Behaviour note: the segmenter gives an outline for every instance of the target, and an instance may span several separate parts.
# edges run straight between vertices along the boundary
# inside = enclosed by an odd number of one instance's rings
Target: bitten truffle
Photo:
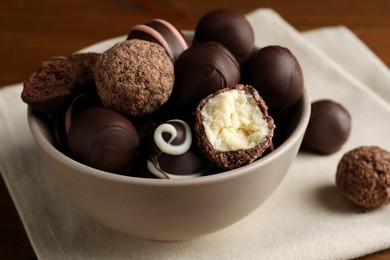
[[[239,63],[242,63],[250,54],[254,46],[254,32],[252,27],[244,15],[230,9],[216,9],[210,11],[203,16],[202,16],[197,25],[195,31],[193,45],[197,44],[201,42],[212,41],[218,42],[225,46],[236,58]]]
[[[102,54],[100,59],[97,64],[95,77],[97,90],[103,105],[104,106],[125,114],[131,117],[136,117],[145,115],[157,110],[160,106],[166,102],[171,94],[174,82],[174,70],[173,63],[163,47],[155,43],[136,39],[131,40],[127,40],[117,44]]]
[[[21,96],[22,100],[35,110],[44,113],[51,113],[56,111],[65,106],[70,99],[73,93],[75,87],[76,77],[75,78],[76,72],[75,67],[73,63],[64,57],[53,57],[46,61],[42,62],[38,69],[24,82],[23,89]]]
[[[238,84],[230,88],[225,88],[210,95],[201,101],[196,111],[196,122],[195,127],[198,144],[200,148],[207,158],[212,161],[218,166],[225,169],[233,169],[251,163],[262,155],[263,153],[271,144],[275,126],[272,118],[268,114],[266,105],[258,93],[253,87]]]
[[[348,139],[351,131],[351,125],[352,123],[351,116],[344,106],[331,100],[325,99],[316,101],[311,104],[311,113],[308,125],[302,143],[302,148],[315,153],[327,155],[334,153],[341,149],[341,148]]]
[[[346,153],[341,159],[337,167],[336,182],[339,192],[344,198],[353,203],[364,208],[378,208],[390,203],[390,152],[376,146],[360,146]]]

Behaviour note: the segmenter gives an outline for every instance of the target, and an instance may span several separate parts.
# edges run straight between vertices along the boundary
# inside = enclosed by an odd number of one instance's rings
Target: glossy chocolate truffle
[[[210,171],[210,164],[207,160],[203,159],[200,153],[193,146],[192,132],[188,124],[185,121],[176,119],[167,121],[161,124],[155,129],[151,140],[151,144],[149,148],[148,157],[146,162],[148,171],[158,178],[167,179],[179,179],[197,177],[206,174]]]
[[[100,59],[97,64],[95,76],[97,91],[104,106],[123,113],[128,116],[133,117],[143,116],[157,110],[160,106],[166,102],[171,94],[174,82],[174,70],[173,63],[163,47],[155,43],[136,39],[123,41],[117,44],[102,54]]]
[[[65,106],[70,99],[73,93],[76,73],[74,64],[64,57],[54,57],[41,63],[37,70],[33,72],[31,76],[24,82],[21,96],[22,100],[35,110],[44,113],[50,113],[55,112]]]
[[[194,111],[200,100],[220,89],[235,85],[239,82],[240,76],[240,72],[239,65],[232,53],[222,45],[216,42],[204,42],[191,47],[184,52],[175,63],[175,84],[173,97],[176,104],[181,107]]]
[[[85,110],[75,117],[70,128],[67,141],[69,151],[74,159],[86,165],[102,170],[114,173],[124,173],[129,167],[136,156],[140,145],[139,137],[132,123],[127,118],[112,110],[99,107],[93,107]]]
[[[257,159],[269,148],[271,144],[275,126],[272,117],[269,116],[267,107],[263,100],[258,93],[253,87],[237,84],[236,86],[229,88],[222,89],[210,95],[201,101],[196,111],[196,121],[195,128],[198,144],[201,150],[208,159],[216,163],[216,165],[224,169],[234,169],[253,162]]]
[[[217,9],[210,11],[201,17],[196,27],[193,44],[197,44],[201,42],[212,41],[216,41],[224,45],[228,49],[229,49],[236,58],[239,63],[243,62],[250,54],[254,46],[254,32],[252,26],[244,16],[234,10],[226,9]]]
[[[57,148],[64,153],[67,153],[67,136],[71,126],[73,119],[82,112],[87,109],[93,107],[101,107],[101,103],[97,95],[89,93],[86,93],[75,96],[66,108],[60,111],[55,114],[54,125],[54,137],[55,143]]]
[[[390,203],[390,152],[376,146],[360,146],[346,153],[341,159],[337,167],[336,179],[336,183],[339,191],[342,196],[349,201],[359,206],[366,208],[378,208],[386,205]]]
[[[170,23],[164,20],[160,19],[155,19],[151,21],[144,24],[135,25],[131,30],[126,40],[133,39],[139,39],[154,42],[159,44],[164,47],[170,57],[174,61],[176,61],[179,55],[185,50],[189,47],[187,40],[183,34],[175,27]]]
[[[348,111],[340,104],[330,100],[324,99],[312,103],[311,108],[311,114],[307,128],[303,139],[302,148],[316,153],[328,155],[337,152],[348,139],[351,131],[351,117]]]
[[[242,70],[243,78],[243,82],[252,86],[257,90],[265,101],[270,110],[282,111],[286,110],[296,103],[301,97],[303,93],[304,82],[302,70],[298,61],[294,55],[286,48],[279,46],[268,46],[262,48],[250,57],[248,59],[243,66]]]

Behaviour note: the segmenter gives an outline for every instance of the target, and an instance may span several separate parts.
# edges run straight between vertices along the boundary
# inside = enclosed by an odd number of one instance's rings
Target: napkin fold
[[[0,171],[18,211],[38,258],[43,259],[231,259],[351,259],[390,247],[390,207],[364,212],[359,211],[339,196],[335,184],[335,172],[337,164],[343,153],[360,145],[377,145],[390,151],[390,142],[387,136],[390,128],[390,83],[389,70],[368,48],[345,27],[327,28],[299,33],[271,9],[259,9],[247,15],[255,31],[257,45],[262,46],[273,44],[285,46],[296,55],[303,69],[306,88],[312,100],[330,98],[343,104],[351,114],[353,123],[351,136],[341,151],[328,156],[300,153],[279,188],[259,209],[241,221],[223,230],[191,241],[175,242],[160,242],[141,239],[118,233],[92,220],[77,208],[61,191],[42,162],[29,131],[26,118],[26,105],[20,100],[21,84],[6,87],[0,90]],[[91,51],[104,51],[116,41],[110,40],[85,49]]]

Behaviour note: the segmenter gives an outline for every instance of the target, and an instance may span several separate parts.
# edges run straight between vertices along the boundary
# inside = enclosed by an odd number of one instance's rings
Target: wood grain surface
[[[353,31],[386,65],[390,67],[390,0],[346,0],[342,1],[334,0],[297,0],[293,1],[283,0],[262,1],[254,0],[204,0],[190,1],[168,0],[55,0],[51,1],[45,0],[1,0],[0,5],[0,87],[24,81],[36,68],[40,62],[52,56],[66,55],[92,44],[110,38],[126,34],[133,25],[145,22],[154,18],[166,19],[181,29],[194,29],[199,18],[210,9],[225,7],[234,9],[244,14],[260,7],[272,8],[297,29],[301,31],[327,26],[344,25]],[[4,182],[0,180],[0,259],[36,259],[35,255]],[[361,258],[362,259],[390,259],[390,249]]]

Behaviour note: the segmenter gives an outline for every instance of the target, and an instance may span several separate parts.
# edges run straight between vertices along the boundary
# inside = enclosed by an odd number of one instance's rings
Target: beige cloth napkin
[[[351,113],[353,120],[353,129],[349,140],[341,151],[329,156],[322,156],[300,153],[277,191],[259,209],[243,220],[221,231],[191,241],[177,242],[159,242],[140,239],[116,232],[97,223],[81,212],[68,200],[50,177],[40,158],[29,132],[26,120],[26,106],[20,100],[21,84],[0,89],[0,170],[21,217],[37,256],[41,259],[349,259],[390,247],[390,206],[364,213],[357,210],[338,195],[334,180],[337,163],[344,152],[359,145],[378,145],[390,151],[390,141],[388,135],[390,128],[390,88],[387,68],[355,37],[345,28],[328,28],[300,34],[271,9],[259,9],[247,15],[256,32],[256,43],[260,46],[276,44],[288,47],[298,57],[304,72],[306,87],[312,100],[323,98],[330,98],[343,104]],[[107,49],[114,41],[107,41],[86,49],[95,51]],[[352,62],[356,55],[360,56],[359,62]],[[367,76],[360,75],[363,70]]]

